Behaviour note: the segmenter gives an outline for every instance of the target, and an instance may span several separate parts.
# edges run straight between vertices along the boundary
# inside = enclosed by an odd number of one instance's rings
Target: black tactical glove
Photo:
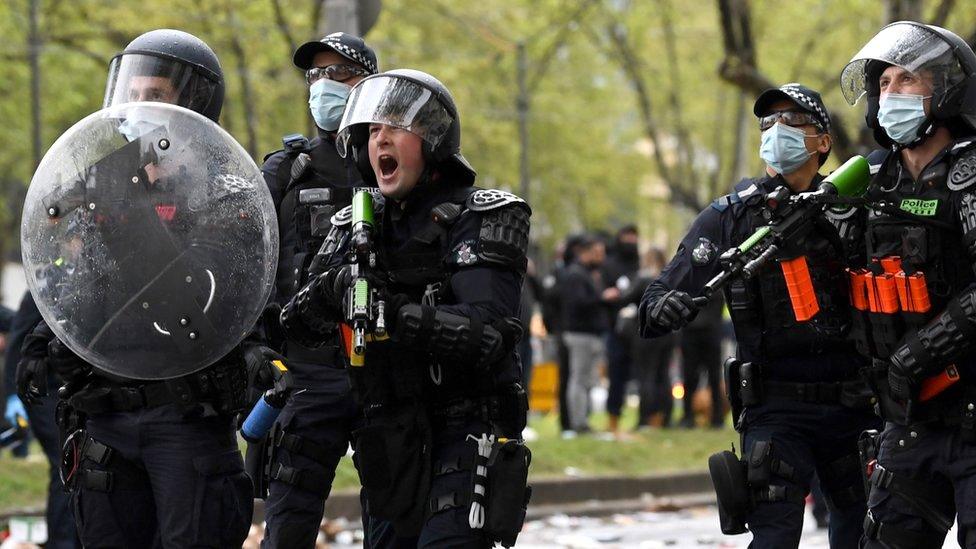
[[[673,331],[681,329],[693,320],[697,316],[699,309],[689,294],[678,290],[670,290],[648,311],[648,320],[660,327]]]
[[[917,394],[917,385],[914,379],[909,375],[893,367],[889,367],[888,374],[889,392],[894,399],[900,402],[906,402],[912,398]]]
[[[345,314],[345,301],[348,288],[351,282],[351,266],[343,265],[329,270],[316,277],[310,284],[310,305],[334,312],[338,312],[341,316]]]
[[[86,375],[91,372],[91,367],[88,363],[84,361],[58,339],[54,338],[48,344],[48,365],[63,381],[68,382]]]
[[[920,380],[920,369],[904,346],[897,350],[889,359],[888,374],[889,392],[894,399],[901,402],[905,402],[917,396]],[[917,367],[915,369],[911,368],[911,364]]]
[[[391,333],[395,332],[400,310],[406,304],[411,303],[411,299],[406,294],[400,293],[389,296],[384,299],[384,319],[387,331]]]
[[[287,360],[283,355],[263,345],[246,345],[244,349],[244,356],[247,372],[249,386],[263,392],[274,387],[277,380],[281,375],[281,371],[273,362],[279,361],[287,367]]]
[[[17,366],[16,375],[17,394],[23,402],[29,405],[37,403],[40,398],[48,395],[47,384],[48,386],[48,364],[46,358],[33,358],[23,357]]]

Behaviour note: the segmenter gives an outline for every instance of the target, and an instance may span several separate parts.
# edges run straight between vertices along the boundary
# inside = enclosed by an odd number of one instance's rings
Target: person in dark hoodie
[[[608,429],[611,433],[617,434],[619,420],[624,401],[627,384],[631,377],[631,367],[633,360],[628,338],[622,337],[617,325],[618,314],[626,304],[619,297],[610,301],[608,305],[610,328],[607,333],[606,347],[607,359],[607,375],[609,382],[607,401]],[[618,230],[613,244],[608,252],[606,261],[602,269],[604,286],[608,289],[613,288],[622,293],[628,292],[634,283],[639,267],[639,238],[636,226],[628,225]]]
[[[596,367],[605,357],[605,338],[609,325],[607,302],[619,298],[620,292],[615,288],[604,288],[600,269],[605,259],[605,246],[601,239],[587,235],[577,244],[574,262],[567,268],[561,285],[563,337],[568,353],[567,400],[570,432],[565,435],[571,437],[575,433],[585,433],[591,430],[588,423],[589,401],[589,391],[595,385]]]

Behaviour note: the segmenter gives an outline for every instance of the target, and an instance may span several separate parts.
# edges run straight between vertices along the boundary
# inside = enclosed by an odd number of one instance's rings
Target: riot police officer
[[[203,41],[185,32],[165,29],[141,34],[111,61],[104,110],[79,123],[86,147],[119,149],[85,166],[85,148],[59,157],[57,143],[35,174],[25,207],[25,235],[36,232],[40,240],[25,236],[25,263],[46,255],[45,243],[66,231],[84,247],[72,272],[30,287],[45,318],[26,340],[18,375],[18,391],[29,400],[43,394],[47,370],[56,371],[64,381],[58,415],[63,438],[62,477],[72,493],[78,532],[85,547],[240,547],[248,533],[252,512],[251,488],[237,444],[234,416],[243,408],[247,374],[239,341],[253,324],[270,293],[274,270],[262,264],[273,259],[277,233],[265,226],[274,216],[257,167],[217,125],[225,92],[219,59]],[[82,169],[80,178],[62,185],[63,171],[47,177],[64,160]],[[264,205],[247,202],[252,195],[265,199]],[[173,103],[199,114],[158,103]],[[233,166],[251,166],[235,174]],[[41,275],[29,269],[29,281]],[[43,204],[31,203],[38,192]]]
[[[384,200],[379,200],[373,249],[376,267],[362,271],[345,264],[348,252],[362,253],[368,235],[351,226],[351,207],[333,217],[333,227],[308,283],[282,311],[282,324],[291,337],[312,342],[334,341],[334,322],[347,320],[348,288],[353,278],[382,288],[376,305],[390,338],[375,337],[366,345],[363,366],[350,360],[350,373],[365,423],[355,434],[355,459],[364,488],[366,510],[376,527],[391,523],[399,536],[419,535],[418,546],[490,547],[493,539],[512,545],[524,519],[528,452],[518,439],[525,424],[527,405],[514,349],[520,329],[517,321],[520,289],[525,269],[530,210],[523,200],[503,191],[474,189],[475,171],[460,153],[460,120],[452,95],[440,81],[421,71],[402,69],[367,77],[352,90],[338,134],[339,151],[351,155],[367,184],[377,183]],[[351,230],[359,234],[355,251],[349,242]],[[367,546],[391,546],[373,538]],[[497,456],[489,467],[489,455]]]
[[[340,31],[302,45],[294,53],[294,64],[305,72],[309,90],[309,105],[318,133],[311,141],[298,134],[284,137],[284,149],[267,156],[262,170],[278,211],[280,244],[276,301],[284,305],[305,283],[308,266],[331,227],[331,216],[350,203],[353,188],[365,186],[355,166],[338,155],[334,139],[350,89],[364,77],[377,72],[377,57],[371,48],[360,38]],[[336,345],[325,350],[308,348],[293,339],[285,339],[280,350],[287,359],[295,389],[278,420],[278,426],[262,451],[260,466],[251,465],[253,455],[249,450],[248,467],[252,476],[268,474],[270,483],[266,506],[266,529],[264,547],[313,547],[339,459],[345,454],[359,414],[351,395],[351,387]]]
[[[866,123],[883,149],[869,156],[873,178],[867,197],[865,259],[852,265],[851,277],[858,346],[874,360],[868,378],[880,401],[879,409],[886,423],[880,438],[869,436],[878,455],[865,465],[871,486],[863,543],[865,547],[941,547],[948,530],[957,519],[959,546],[976,547],[976,481],[971,473],[976,461],[974,406],[976,402],[976,357],[972,346],[976,317],[973,264],[976,259],[976,98],[976,56],[967,42],[944,28],[912,22],[897,22],[883,28],[854,56],[841,75],[843,92],[852,105],[863,95],[867,105]]]
[[[850,211],[829,213],[830,223],[815,221],[802,239],[783,244],[777,255],[752,277],[734,276],[724,292],[732,318],[737,342],[737,358],[726,362],[726,379],[736,427],[742,435],[742,464],[731,452],[716,455],[720,476],[710,460],[725,533],[742,533],[746,522],[753,535],[752,547],[797,547],[800,539],[805,498],[814,471],[822,480],[830,505],[830,547],[856,547],[865,510],[865,495],[858,468],[857,437],[861,431],[875,424],[865,384],[857,379],[862,360],[846,337],[850,324],[842,264],[850,252],[846,242],[856,233],[843,224]],[[753,108],[762,132],[759,154],[766,164],[765,176],[740,181],[731,193],[716,200],[700,214],[661,276],[647,288],[640,305],[640,327],[643,337],[656,337],[684,327],[698,314],[701,305],[695,300],[707,282],[724,268],[719,258],[723,252],[744,242],[758,228],[770,222],[779,203],[764,198],[773,191],[793,195],[816,190],[823,177],[817,173],[831,150],[830,119],[818,93],[795,82],[760,94]],[[809,272],[819,311],[811,315],[795,311],[784,272],[778,263],[801,257]]]

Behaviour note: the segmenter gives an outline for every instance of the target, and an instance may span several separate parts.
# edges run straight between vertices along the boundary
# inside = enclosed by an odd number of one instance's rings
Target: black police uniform
[[[473,501],[473,474],[479,450],[473,439],[487,433],[515,440],[524,428],[528,404],[518,382],[521,369],[513,349],[518,327],[502,328],[504,318],[517,318],[527,242],[529,208],[519,197],[498,191],[480,191],[442,181],[417,187],[402,204],[387,204],[378,223],[379,271],[389,278],[388,293],[406,295],[410,303],[399,308],[391,339],[368,344],[364,367],[352,367],[350,372],[366,422],[355,434],[355,459],[363,483],[368,514],[394,524],[399,535],[419,534],[418,546],[492,546],[488,534],[469,525],[469,509]],[[489,513],[519,513],[525,507],[524,477],[510,486],[511,479],[489,473]],[[302,293],[282,312],[286,328],[295,327],[293,334],[312,339],[323,337],[305,301],[311,289]],[[503,352],[486,365],[480,342],[495,326],[509,333],[504,342],[495,340]],[[339,224],[332,264],[341,263],[349,224],[348,209]],[[376,540],[380,532],[367,532],[367,546],[381,546]],[[307,315],[291,323],[286,319],[291,311],[306,311]]]
[[[738,363],[729,365],[752,391],[734,391],[730,395],[750,480],[744,500],[751,502],[745,519],[754,535],[751,547],[797,547],[800,538],[805,499],[814,470],[820,476],[831,504],[830,539],[832,547],[856,547],[865,510],[865,496],[858,463],[857,438],[860,432],[877,424],[862,382],[855,381],[863,361],[846,339],[850,321],[843,263],[848,253],[841,236],[856,234],[838,217],[839,230],[827,222],[815,224],[809,236],[793,250],[780,252],[784,258],[805,254],[821,312],[808,322],[800,323],[795,319],[783,274],[776,262],[770,262],[752,280],[734,279],[724,291],[736,332]],[[720,254],[743,241],[763,224],[764,194],[786,183],[780,176],[742,180],[732,193],[716,200],[698,216],[670,263],[646,291],[640,307],[640,322],[643,337],[660,336],[665,330],[647,321],[648,312],[671,289],[697,295],[708,281],[721,271]],[[822,178],[818,175],[812,185],[814,189]]]
[[[971,136],[953,141],[924,168],[916,180],[902,167],[899,154],[881,150],[868,157],[875,175],[867,198],[873,205],[867,216],[866,244],[868,261],[862,266],[879,273],[882,260],[898,256],[903,273],[923,276],[931,308],[919,307],[912,311],[900,305],[895,312],[855,311],[857,323],[856,337],[861,350],[875,359],[869,378],[881,401],[880,410],[887,424],[877,443],[877,461],[868,465],[871,489],[865,526],[865,547],[939,547],[958,513],[959,543],[965,547],[976,547],[976,482],[971,473],[976,464],[976,383],[976,354],[966,348],[976,331],[973,295],[976,230],[976,138]],[[906,365],[924,365],[925,375],[938,377],[946,366],[954,363],[960,380],[922,403],[918,387],[909,402],[893,395],[888,376],[890,357]]]
[[[94,547],[186,547],[190,546],[225,547],[240,545],[247,535],[253,508],[251,485],[237,443],[234,415],[242,410],[246,380],[242,357],[232,355],[199,373],[167,381],[147,382],[111,379],[99,373],[66,380],[73,388],[63,392],[58,414],[65,440],[61,474],[72,493],[75,518],[83,545]],[[50,360],[48,345],[56,338],[43,320],[25,340],[23,355],[26,360]]]
[[[272,432],[269,475],[270,485],[265,507],[266,527],[263,547],[313,547],[338,463],[348,448],[352,430],[358,426],[360,413],[352,397],[350,382],[337,346],[311,350],[293,339],[284,338],[282,352],[287,359],[295,387]],[[307,280],[308,266],[331,227],[331,216],[350,203],[353,188],[365,186],[354,165],[345,161],[337,153],[334,139],[327,134],[308,141],[298,134],[284,138],[285,148],[266,157],[262,170],[278,211],[280,243],[275,301],[286,304]]]

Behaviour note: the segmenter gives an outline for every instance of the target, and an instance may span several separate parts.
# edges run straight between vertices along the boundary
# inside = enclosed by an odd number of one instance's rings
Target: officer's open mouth
[[[398,161],[390,155],[381,155],[379,158],[379,166],[382,176],[387,177],[393,174],[396,170],[398,166]]]

